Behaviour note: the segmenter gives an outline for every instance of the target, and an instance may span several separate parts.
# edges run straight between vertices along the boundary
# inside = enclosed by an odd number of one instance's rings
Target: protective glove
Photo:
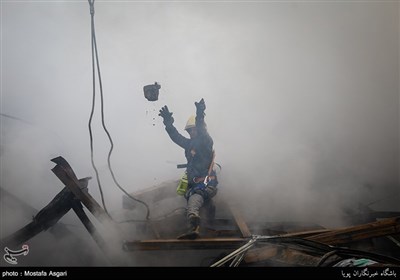
[[[165,106],[161,108],[159,112],[159,117],[160,115],[163,119],[163,122],[165,126],[171,126],[173,124],[174,120],[174,118],[172,116],[173,113],[169,111],[168,107],[165,104]]]
[[[203,97],[199,102],[195,102],[195,105],[197,110],[196,112],[198,115],[203,114],[204,114],[204,112],[206,108],[206,107]]]

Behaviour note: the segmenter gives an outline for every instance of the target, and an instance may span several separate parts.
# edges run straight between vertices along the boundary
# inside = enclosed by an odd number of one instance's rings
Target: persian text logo
[[[19,264],[17,262],[17,258],[14,256],[18,256],[22,255],[26,256],[29,252],[29,246],[25,244],[24,243],[21,250],[17,250],[17,251],[12,250],[7,247],[4,248],[4,249],[6,253],[3,257],[6,262],[13,265]]]

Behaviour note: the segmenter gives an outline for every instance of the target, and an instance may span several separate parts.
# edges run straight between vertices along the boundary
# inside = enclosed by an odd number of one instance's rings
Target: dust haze
[[[194,103],[204,97],[206,104],[206,124],[215,144],[216,162],[222,165],[218,196],[235,201],[248,219],[258,221],[312,221],[328,227],[340,225],[347,210],[357,208],[360,203],[377,210],[400,211],[399,156],[399,10],[399,1],[335,2],[331,1],[219,2],[171,2],[167,1],[135,2],[95,1],[96,33],[103,84],[105,121],[115,145],[111,161],[118,180],[131,193],[181,176],[175,165],[185,161],[183,150],[170,140],[157,111],[166,104],[172,112],[176,126],[181,133],[188,117],[196,112]],[[27,1],[21,2],[1,1],[1,113],[24,121],[1,116],[1,187],[39,211],[64,187],[51,171],[54,166],[50,159],[60,155],[67,159],[79,178],[95,175],[91,166],[88,126],[92,97],[92,85],[89,4],[85,1]],[[75,240],[42,237],[50,233],[40,234],[32,240],[45,261],[32,258],[24,265],[108,265],[103,258],[78,261],[72,258],[51,256],[52,241],[62,248],[83,240],[86,251],[99,250],[72,212],[60,220],[83,238]],[[96,111],[93,122],[94,144],[94,158],[100,173],[107,206],[113,214],[121,209],[122,194],[112,181],[107,167],[108,139],[101,127],[99,95],[97,95]],[[1,216],[1,237],[7,236],[27,223],[35,213],[14,208],[12,203],[6,204],[2,193]],[[159,101],[149,102],[143,97],[143,86],[157,81],[161,86]],[[101,201],[95,179],[89,182],[89,191],[97,201]]]

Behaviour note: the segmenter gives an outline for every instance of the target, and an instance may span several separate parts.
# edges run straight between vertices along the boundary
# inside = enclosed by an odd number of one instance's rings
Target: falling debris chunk
[[[144,89],[144,94],[145,98],[149,101],[156,101],[158,100],[159,90],[162,87],[156,82],[153,84],[144,86],[143,91]]]

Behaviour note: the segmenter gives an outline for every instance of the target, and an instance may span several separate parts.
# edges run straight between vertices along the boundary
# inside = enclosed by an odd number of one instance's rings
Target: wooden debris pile
[[[218,202],[217,209],[226,213],[225,217],[218,217],[211,219],[204,219],[202,224],[201,238],[194,240],[179,240],[175,238],[184,227],[186,221],[184,212],[176,213],[159,218],[144,221],[138,226],[147,238],[138,240],[134,235],[128,238],[124,235],[119,223],[115,222],[93,198],[88,192],[88,178],[78,179],[68,162],[62,156],[51,160],[57,164],[52,170],[65,186],[50,203],[36,214],[31,222],[9,236],[0,241],[2,247],[14,247],[22,244],[41,232],[61,224],[57,222],[72,208],[96,243],[112,264],[123,265],[124,261],[118,256],[113,256],[111,246],[118,246],[126,252],[169,251],[179,252],[190,250],[198,250],[219,251],[219,257],[212,260],[208,265],[217,266],[332,266],[359,260],[368,260],[364,265],[400,266],[400,260],[395,257],[400,255],[400,212],[374,212],[369,209],[367,217],[363,216],[361,225],[354,219],[356,225],[338,229],[327,229],[315,224],[293,223],[273,223],[269,222],[247,223],[238,207]],[[154,206],[162,200],[176,196],[175,188],[171,188],[171,183],[147,189],[132,195]],[[118,241],[112,242],[100,234],[83,210],[83,205],[103,225],[115,233]],[[136,210],[127,198],[123,198],[123,208]]]

